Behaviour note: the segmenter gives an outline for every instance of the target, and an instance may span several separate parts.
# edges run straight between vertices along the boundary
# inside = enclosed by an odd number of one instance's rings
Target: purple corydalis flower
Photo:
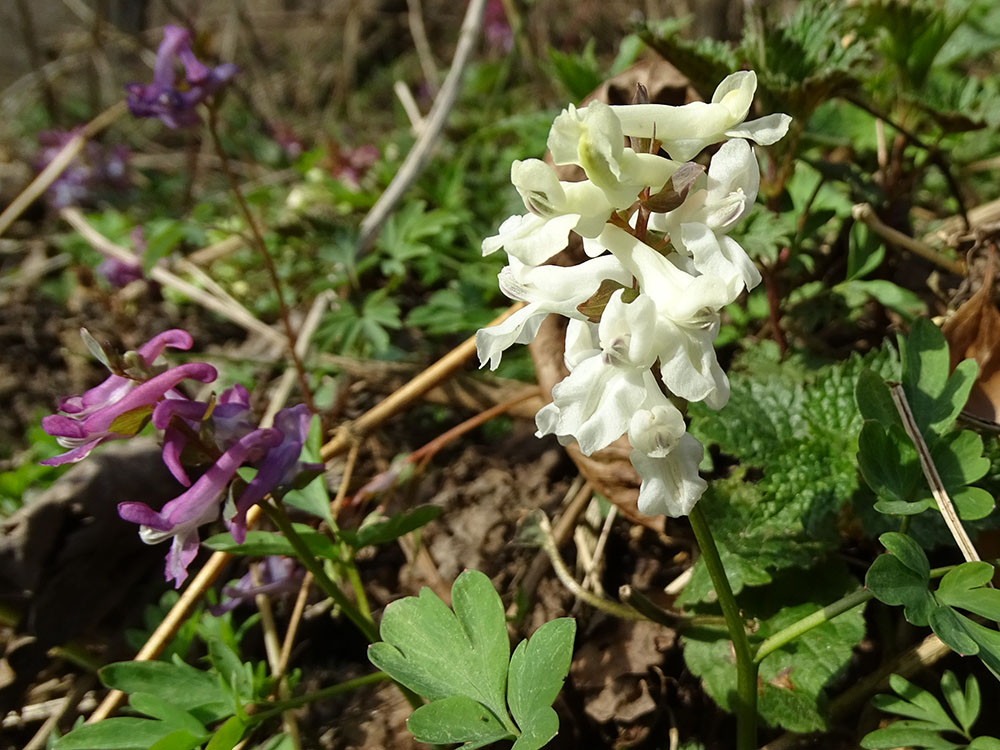
[[[242,576],[236,584],[223,587],[222,592],[223,598],[218,605],[208,608],[212,616],[219,616],[234,609],[243,602],[252,602],[257,595],[273,596],[296,592],[303,577],[303,571],[292,558],[272,555],[264,558],[257,569],[259,583],[254,582],[253,575],[249,572]]]
[[[135,227],[131,234],[132,248],[135,255],[135,259],[127,262],[114,257],[107,257],[97,267],[96,271],[112,286],[120,289],[132,282],[143,278],[144,274],[141,259],[147,248],[143,227]]]
[[[86,203],[95,191],[100,189],[123,190],[129,186],[127,169],[129,156],[129,150],[121,145],[106,149],[93,141],[88,141],[80,152],[63,170],[46,191],[46,200],[51,207],[56,209]],[[80,131],[79,127],[66,131],[52,130],[39,132],[38,139],[41,148],[34,160],[35,169],[40,173]]]
[[[291,485],[302,472],[322,472],[323,464],[303,463],[299,459],[308,435],[311,414],[306,406],[302,404],[280,410],[274,417],[274,429],[282,436],[280,442],[269,449],[265,456],[255,463],[258,473],[249,483],[235,504],[235,513],[227,522],[231,534],[237,543],[243,543],[246,535],[246,514],[250,507],[259,502],[267,495],[281,488]]]
[[[62,398],[57,409],[63,413],[44,417],[41,425],[47,433],[56,437],[60,445],[70,449],[66,453],[40,462],[46,465],[57,465],[82,460],[99,444],[108,440],[129,438],[136,434],[154,405],[173,391],[180,382],[188,378],[204,382],[211,382],[218,376],[215,368],[205,363],[189,363],[159,373],[142,382],[122,375],[112,374],[102,383],[83,394]],[[187,350],[193,344],[188,332],[175,329],[157,335],[137,351],[146,368],[152,368],[155,361],[166,347]]]
[[[164,431],[163,460],[173,475],[183,486],[190,486],[191,482],[181,462],[181,456],[188,443],[188,435],[193,432],[209,438],[220,451],[225,451],[241,438],[253,431],[257,427],[252,420],[249,402],[249,392],[242,386],[237,384],[223,392],[209,414],[209,404],[179,399],[165,399],[156,405],[151,419],[155,428]],[[174,422],[175,418],[183,421],[190,430],[184,430]]]
[[[282,441],[282,435],[277,429],[259,429],[243,437],[221,456],[211,468],[178,497],[166,503],[160,512],[154,511],[143,502],[125,502],[118,505],[119,515],[125,520],[140,524],[140,538],[149,545],[172,538],[173,542],[166,559],[166,581],[175,580],[175,587],[179,587],[187,577],[187,567],[195,557],[199,546],[198,527],[217,519],[220,509],[220,499],[240,466]]]
[[[194,126],[201,122],[195,108],[218,90],[239,71],[239,67],[229,62],[211,68],[198,61],[193,52],[191,33],[181,27],[169,25],[164,28],[164,37],[158,49],[154,69],[153,82],[149,84],[131,83],[126,85],[128,107],[134,116],[158,118],[168,127],[174,128]],[[184,68],[186,86],[183,91],[177,87],[175,66],[179,62]]]
[[[493,49],[504,52],[508,52],[512,49],[514,41],[513,31],[508,20],[502,0],[488,0],[484,13],[483,27],[485,36],[489,46]]]

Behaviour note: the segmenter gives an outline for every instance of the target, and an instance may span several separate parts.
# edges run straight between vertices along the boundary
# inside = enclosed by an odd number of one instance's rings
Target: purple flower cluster
[[[283,492],[303,476],[322,472],[322,464],[301,463],[300,456],[308,434],[311,416],[304,404],[280,410],[271,428],[258,428],[252,416],[247,390],[238,384],[206,403],[189,399],[175,389],[185,378],[212,383],[217,375],[215,368],[203,363],[191,363],[165,369],[155,363],[164,348],[189,349],[193,341],[188,333],[175,329],[155,337],[130,358],[129,372],[113,373],[105,382],[82,395],[61,399],[59,409],[63,414],[43,418],[43,428],[70,451],[42,463],[54,465],[81,460],[103,441],[132,437],[151,419],[155,428],[163,431],[163,458],[170,472],[187,489],[157,512],[143,502],[122,502],[118,507],[121,518],[141,525],[140,537],[149,544],[173,539],[166,561],[166,579],[180,586],[199,547],[198,527],[217,519],[229,488],[235,500],[227,508],[224,519],[234,539],[241,544],[246,536],[246,512],[269,494]],[[201,464],[213,462],[193,483],[184,466],[185,458]],[[244,485],[236,471],[246,465],[256,470],[256,475]]]
[[[92,141],[88,141],[82,150],[68,165],[46,191],[46,200],[52,208],[59,209],[72,205],[80,205],[91,199],[96,190],[124,190],[129,187],[128,172],[129,150],[123,146],[105,148]],[[34,160],[35,171],[41,172],[63,149],[70,140],[77,135],[80,128],[67,131],[51,130],[38,133],[40,149]]]
[[[98,265],[96,272],[101,276],[112,286],[120,289],[132,282],[144,277],[144,273],[141,260],[147,248],[144,229],[136,226],[131,233],[130,237],[134,254],[134,260],[125,261],[115,257],[107,257]]]
[[[201,122],[195,108],[217,91],[239,71],[239,66],[227,62],[211,69],[196,59],[192,47],[191,33],[178,26],[169,25],[164,28],[164,38],[158,49],[154,69],[153,82],[149,84],[131,83],[126,85],[127,103],[132,114],[137,117],[159,118],[169,128],[191,127]],[[184,84],[177,83],[176,66],[179,62],[184,70]]]

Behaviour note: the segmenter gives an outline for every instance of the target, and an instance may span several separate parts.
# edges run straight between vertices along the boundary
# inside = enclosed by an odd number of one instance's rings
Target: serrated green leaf
[[[183,710],[190,710],[212,706],[227,706],[230,698],[218,683],[217,677],[184,664],[155,661],[139,662],[120,662],[107,665],[100,670],[99,675],[106,686],[127,693],[146,693],[155,695]]]
[[[436,700],[415,710],[407,722],[407,727],[418,741],[433,744],[466,743],[461,746],[462,750],[472,750],[497,741],[514,738],[512,732],[501,723],[492,712],[479,702],[466,696],[453,696]]]
[[[129,703],[136,711],[152,718],[161,720],[176,729],[181,729],[195,736],[204,738],[209,734],[204,725],[188,712],[172,704],[157,695],[146,693],[133,693],[129,699]]]
[[[397,681],[432,701],[459,695],[483,703],[513,735],[517,730],[511,725],[506,706],[506,679],[510,651],[503,605],[488,578],[478,571],[465,571],[456,580],[452,587],[453,612],[427,587],[416,597],[408,597],[390,604],[383,615],[380,631],[383,641],[369,646],[369,661]]]
[[[861,371],[870,368],[884,377],[894,377],[898,367],[891,348],[820,369],[807,369],[800,360],[765,361],[761,355],[767,347],[756,347],[737,363],[730,375],[732,393],[728,405],[720,412],[713,412],[699,403],[690,404],[691,432],[706,445],[717,444],[723,453],[739,459],[742,469],[759,468],[761,478],[747,483],[740,474],[713,483],[701,501],[713,522],[713,533],[729,554],[744,561],[732,568],[736,585],[760,585],[774,572],[789,567],[807,567],[837,547],[836,515],[858,490],[857,447],[862,421],[854,402],[855,388]],[[703,585],[697,595],[691,587],[684,595],[687,604],[703,597],[710,586],[696,567],[695,574]]]
[[[439,506],[426,505],[416,508],[408,512],[398,514],[385,520],[364,526],[356,531],[342,530],[339,535],[345,542],[356,549],[360,549],[366,546],[376,546],[392,541],[425,525],[440,516],[443,509]]]
[[[81,726],[55,741],[52,750],[147,750],[158,741],[172,732],[174,728],[162,721],[127,717],[113,717],[94,724]]]
[[[507,699],[510,711],[523,734],[515,746],[522,750],[537,750],[553,738],[558,730],[558,717],[551,707],[562,687],[570,666],[576,629],[575,621],[569,618],[561,618],[546,623],[538,628],[529,640],[522,640],[515,649],[510,661],[508,676]]]

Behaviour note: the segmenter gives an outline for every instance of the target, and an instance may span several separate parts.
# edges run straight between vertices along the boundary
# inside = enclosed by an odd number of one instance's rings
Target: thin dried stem
[[[459,34],[459,39],[451,67],[426,120],[426,127],[420,135],[388,187],[362,221],[359,242],[359,252],[366,252],[371,246],[385,222],[405,192],[430,158],[432,149],[456,100],[465,68],[477,41],[482,23],[485,0],[470,0]]]
[[[551,525],[544,514],[539,514],[539,526],[543,534],[543,548],[547,555],[558,578],[569,591],[580,600],[595,608],[617,617],[628,620],[638,620],[647,619],[642,614],[632,608],[613,601],[597,596],[583,588],[573,577],[559,553]]]
[[[391,416],[406,407],[440,382],[454,375],[476,351],[475,335],[467,339],[429,367],[364,414],[356,419],[341,426],[330,440],[323,445],[321,452],[322,459],[326,461],[344,451],[355,441],[365,436]],[[497,325],[524,305],[520,302],[513,305],[489,325]]]
[[[862,222],[888,242],[895,244],[908,250],[955,274],[964,276],[966,272],[966,267],[964,262],[947,257],[932,247],[885,224],[876,214],[873,208],[867,202],[853,206],[852,213],[855,220]]]
[[[432,97],[438,94],[438,72],[423,20],[423,12],[421,0],[407,0],[408,16],[408,22],[418,58],[427,85]]]
[[[287,342],[286,337],[258,319],[237,301],[231,298],[223,299],[208,293],[184,280],[161,265],[153,265],[148,274],[149,278],[167,287],[172,288],[184,294],[199,305],[220,315],[251,332],[260,334],[272,342],[285,346]],[[130,250],[114,243],[91,226],[81,212],[76,207],[67,207],[60,210],[60,216],[76,230],[87,242],[104,255],[128,263],[135,263],[136,257]]]
[[[98,115],[71,137],[53,159],[20,194],[16,197],[0,215],[0,236],[2,236],[23,212],[29,206],[51,186],[68,166],[79,154],[88,140],[127,112],[126,102],[122,101],[117,103]]]
[[[916,448],[923,472],[942,516],[947,526],[966,561],[977,561],[981,559],[970,538],[964,529],[932,459],[929,449],[916,423],[901,384],[895,383],[890,386],[890,393],[908,436]]]

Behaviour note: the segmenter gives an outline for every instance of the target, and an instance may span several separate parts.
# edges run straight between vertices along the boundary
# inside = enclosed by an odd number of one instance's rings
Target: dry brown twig
[[[440,91],[426,119],[426,127],[420,135],[388,187],[379,198],[361,223],[358,247],[361,253],[366,252],[371,246],[383,225],[415,178],[423,169],[429,159],[434,145],[441,133],[445,122],[456,100],[464,71],[479,35],[486,0],[470,0],[459,34],[459,39],[451,66]]]

